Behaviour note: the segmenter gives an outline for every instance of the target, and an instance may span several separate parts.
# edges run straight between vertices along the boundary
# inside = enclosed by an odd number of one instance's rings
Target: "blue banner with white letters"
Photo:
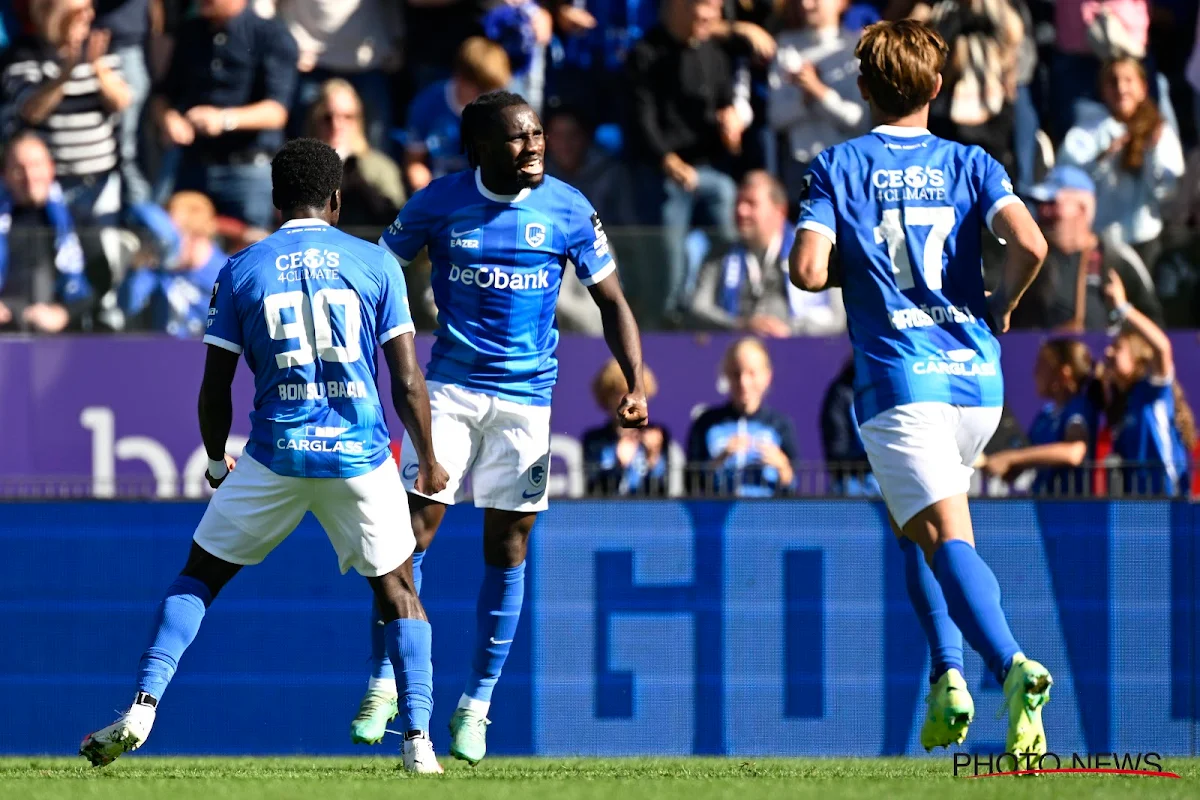
[[[516,642],[493,700],[489,753],[546,755],[916,755],[929,666],[927,648],[906,596],[902,562],[882,505],[851,501],[734,502],[557,502],[538,520],[530,550],[526,604]],[[1045,717],[1051,749],[1060,752],[1139,752],[1194,756],[1200,735],[1200,507],[1170,502],[1062,502],[987,501],[972,504],[978,547],[997,575],[1014,633],[1026,652],[1049,666],[1056,681]],[[0,728],[0,753],[66,753],[132,699],[134,673],[156,603],[185,560],[189,538],[205,507],[198,503],[56,502],[0,505],[0,534],[6,556],[0,568],[0,718],[22,722]],[[349,743],[348,727],[366,684],[370,599],[365,580],[337,574],[336,559],[316,522],[310,518],[261,565],[242,571],[216,600],[163,701],[146,754],[372,753]],[[448,718],[466,679],[482,565],[479,510],[453,507],[426,558],[423,597],[434,627],[435,703],[433,742],[443,751]],[[999,752],[1005,740],[1001,690],[972,652],[965,665],[978,712],[966,746],[975,752]],[[376,753],[398,750],[398,737],[388,737]]]

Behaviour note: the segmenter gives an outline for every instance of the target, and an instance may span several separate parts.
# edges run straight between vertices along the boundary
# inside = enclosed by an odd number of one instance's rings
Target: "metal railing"
[[[791,484],[780,485],[774,472],[756,467],[733,469],[720,465],[691,465],[681,459],[677,450],[659,473],[636,481],[606,473],[599,464],[553,463],[547,486],[550,498],[669,499],[744,499],[789,497],[812,498],[881,499],[881,493],[869,466],[863,463],[829,464],[821,462],[797,462]],[[1168,496],[1160,477],[1167,474],[1162,465],[1121,463],[1111,459],[1063,471],[1059,479],[1036,485],[1034,470],[1026,471],[1011,482],[976,471],[972,479],[970,496],[991,498],[1096,499],[1161,499]],[[205,499],[212,494],[205,481],[190,474],[168,481],[140,475],[66,476],[0,476],[0,501],[82,499],[167,500]],[[1180,470],[1176,484],[1184,487],[1175,497],[1193,497],[1190,487],[1184,485],[1191,475]],[[471,478],[465,482],[467,498],[471,497]]]

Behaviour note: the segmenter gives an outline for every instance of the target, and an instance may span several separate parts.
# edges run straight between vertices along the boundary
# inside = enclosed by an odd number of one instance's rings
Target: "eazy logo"
[[[540,269],[536,272],[522,273],[508,273],[494,267],[469,268],[452,265],[448,277],[451,282],[463,285],[514,291],[548,289],[549,274],[546,269]]]
[[[911,368],[915,375],[946,375],[966,377],[992,377],[998,373],[995,363],[976,362],[977,352],[972,349],[957,349],[949,351],[939,351],[937,356],[915,362]]]

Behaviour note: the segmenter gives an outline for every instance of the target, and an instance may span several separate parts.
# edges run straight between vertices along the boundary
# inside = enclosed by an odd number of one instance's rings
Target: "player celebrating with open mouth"
[[[867,454],[905,554],[908,592],[930,644],[934,663],[921,742],[926,749],[964,741],[974,708],[963,675],[962,641],[964,636],[1003,686],[1009,714],[1006,750],[1019,755],[1047,751],[1040,710],[1048,698],[1052,677],[1042,665],[1025,657],[1009,629],[995,576],[976,551],[967,497],[973,465],[998,427],[1004,398],[997,335],[1007,330],[1009,316],[1040,268],[1048,247],[1033,218],[1015,195],[1005,170],[981,149],[941,140],[927,131],[929,103],[940,92],[948,46],[935,31],[913,20],[873,24],[865,30],[855,53],[860,59],[859,87],[877,126],[870,133],[824,151],[812,164],[802,196],[799,232],[789,260],[792,282],[809,292],[842,286],[856,366],[856,409]],[[985,225],[1008,244],[998,290],[986,298],[981,267],[982,229]],[[833,245],[838,246],[840,270],[829,269]]]
[[[484,510],[483,541],[485,576],[478,596],[476,642],[470,677],[451,720],[451,755],[475,765],[485,756],[487,716],[493,691],[515,636],[523,600],[526,548],[537,513],[547,508],[551,392],[557,377],[555,306],[568,260],[601,309],[605,338],[624,375],[627,391],[617,412],[621,425],[640,428],[648,422],[638,327],[622,292],[607,237],[593,207],[579,191],[543,173],[545,144],[541,120],[521,96],[502,91],[485,94],[463,109],[461,138],[472,169],[438,179],[412,197],[379,240],[406,265],[428,248],[439,327],[427,373],[434,441],[450,479],[444,490],[431,493],[417,483],[419,454],[408,436],[402,446],[401,477],[407,490],[417,545],[413,559],[415,583],[420,590],[422,559],[449,505],[465,498],[465,478],[471,477],[475,505]],[[377,624],[373,629],[373,674],[351,731],[353,741],[367,743],[379,742],[396,707],[392,668]]]

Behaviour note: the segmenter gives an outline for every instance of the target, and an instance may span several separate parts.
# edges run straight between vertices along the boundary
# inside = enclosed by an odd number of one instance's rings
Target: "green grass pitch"
[[[951,777],[951,758],[917,759],[507,759],[488,759],[475,769],[445,759],[446,776],[411,777],[397,770],[398,758],[139,758],[134,755],[100,771],[90,768],[78,758],[0,758],[0,798],[33,800],[365,800],[408,798],[424,800],[652,800],[750,800],[761,797],[836,799],[847,798],[1009,798],[1019,800],[1070,798],[1167,797],[1200,797],[1200,760],[1166,759],[1162,765],[1183,779],[1060,775],[1031,778],[1000,777],[972,780]]]

